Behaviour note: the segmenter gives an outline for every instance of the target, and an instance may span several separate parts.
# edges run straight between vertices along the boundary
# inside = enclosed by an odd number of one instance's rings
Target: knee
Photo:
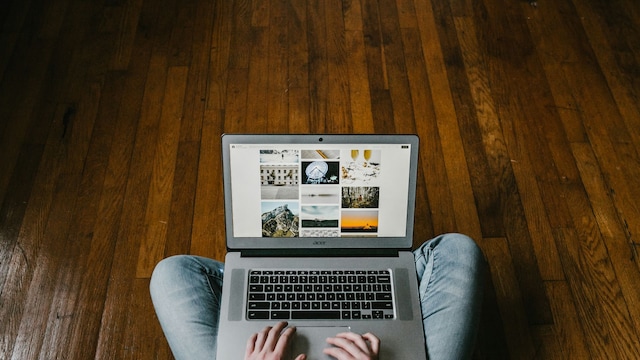
[[[174,255],[160,261],[155,267],[152,273],[150,281],[150,292],[153,299],[158,296],[162,296],[176,287],[181,285],[185,280],[185,278],[191,278],[195,275],[194,272],[198,272],[199,267],[197,257],[190,255]]]
[[[162,260],[156,265],[152,273],[150,281],[150,290],[152,298],[165,291],[167,285],[171,284],[178,278],[181,271],[185,266],[186,262],[188,262],[187,256],[183,255],[178,255],[169,257]]]
[[[185,283],[191,283],[196,279],[200,279],[204,276],[217,282],[221,283],[224,269],[224,264],[212,259],[191,255],[176,255],[161,260],[155,267],[150,280],[150,289],[152,297],[155,295],[160,295],[178,287],[183,287]]]
[[[486,262],[485,258],[481,250],[474,240],[467,235],[456,233],[447,233],[431,240],[425,244],[435,251],[440,259],[446,262],[459,265],[474,272],[476,271],[481,272],[485,266]]]
[[[443,235],[440,246],[441,245],[451,253],[461,259],[471,264],[483,264],[485,260],[483,253],[475,241],[467,235],[455,233],[452,233]]]

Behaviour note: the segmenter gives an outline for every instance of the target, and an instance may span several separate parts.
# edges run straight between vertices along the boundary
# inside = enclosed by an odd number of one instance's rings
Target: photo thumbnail
[[[341,231],[344,233],[377,233],[378,229],[378,210],[343,210],[341,217]]]
[[[322,161],[302,161],[302,184],[339,184],[339,162],[335,161]]]
[[[379,208],[379,187],[342,187],[342,208]]]
[[[262,202],[261,206],[262,210],[262,237],[299,237],[299,203],[297,202]]]

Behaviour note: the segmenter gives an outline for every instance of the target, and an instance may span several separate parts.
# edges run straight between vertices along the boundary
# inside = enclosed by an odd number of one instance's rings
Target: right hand
[[[377,360],[380,346],[380,340],[375,335],[368,333],[361,335],[349,332],[340,333],[333,337],[327,339],[327,343],[334,346],[324,349],[324,353],[333,357],[339,360]]]

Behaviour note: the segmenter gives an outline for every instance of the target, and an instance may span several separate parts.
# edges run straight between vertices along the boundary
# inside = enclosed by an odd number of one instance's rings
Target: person
[[[413,252],[415,260],[426,348],[429,359],[467,359],[471,357],[479,323],[486,263],[482,252],[472,239],[462,234],[444,234],[425,242]],[[215,359],[218,322],[224,267],[222,263],[212,259],[191,255],[176,255],[163,260],[155,267],[150,283],[150,292],[157,316],[175,359]],[[283,359],[295,334],[295,327],[289,327],[286,322],[279,322],[260,331],[247,340],[245,360],[276,360]],[[325,354],[339,360],[361,359],[366,360],[376,360],[382,343],[374,334],[341,333],[327,339]],[[297,354],[296,360],[306,360],[306,354]]]

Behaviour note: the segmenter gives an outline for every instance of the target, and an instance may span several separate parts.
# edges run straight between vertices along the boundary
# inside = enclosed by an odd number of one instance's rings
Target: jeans
[[[485,275],[485,260],[480,250],[472,239],[462,234],[446,234],[427,241],[414,251],[427,352],[430,359],[463,359],[471,357],[478,325],[483,291],[483,279]],[[171,349],[176,359],[215,359],[218,322],[224,267],[222,263],[211,259],[188,255],[179,255],[164,259],[156,266],[151,279],[150,289],[153,302],[158,318]]]

